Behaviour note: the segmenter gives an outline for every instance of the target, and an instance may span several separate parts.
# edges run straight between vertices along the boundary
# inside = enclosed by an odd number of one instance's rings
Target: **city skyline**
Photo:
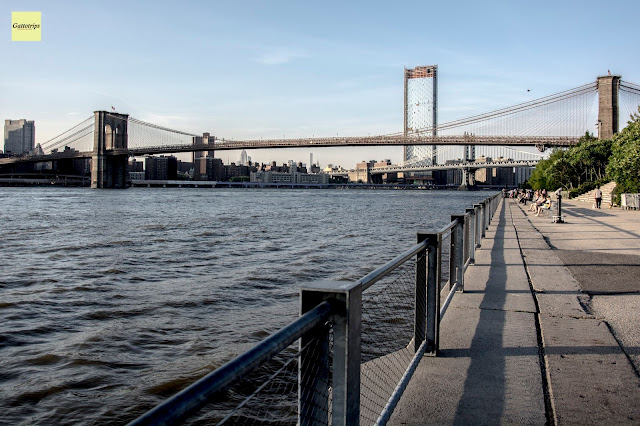
[[[635,2],[618,2],[615,7],[598,7],[596,2],[515,4],[500,2],[489,4],[466,3],[454,9],[443,5],[412,5],[408,14],[406,8],[360,3],[299,4],[286,2],[232,4],[192,2],[175,8],[142,1],[126,7],[69,2],[9,1],[0,6],[0,13],[8,18],[16,10],[42,11],[42,42],[12,42],[8,34],[0,41],[7,63],[24,65],[0,69],[0,86],[5,94],[0,101],[0,115],[5,119],[33,119],[38,127],[36,143],[41,143],[81,121],[97,109],[116,110],[150,122],[199,134],[206,132],[229,139],[381,134],[402,130],[403,67],[439,64],[439,121],[442,122],[522,102],[592,81],[597,76],[611,71],[632,82],[640,82],[640,60],[634,56],[633,12],[640,8]],[[401,148],[379,148],[373,155],[363,148],[313,150],[323,163],[346,164],[377,158],[401,159]],[[272,151],[248,150],[254,161],[267,162],[309,157],[307,149]]]

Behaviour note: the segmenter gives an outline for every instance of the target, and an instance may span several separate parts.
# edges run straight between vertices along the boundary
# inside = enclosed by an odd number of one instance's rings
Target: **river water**
[[[369,190],[189,189],[131,189],[119,191],[57,188],[0,188],[0,384],[0,424],[125,423],[219,366],[296,317],[300,284],[318,279],[355,280],[414,244],[417,230],[435,230],[449,223],[449,215],[463,213],[465,208],[490,195],[485,192]]]

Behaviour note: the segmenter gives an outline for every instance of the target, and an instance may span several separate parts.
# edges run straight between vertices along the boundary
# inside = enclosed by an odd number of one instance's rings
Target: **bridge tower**
[[[462,170],[462,180],[461,184],[458,189],[464,191],[477,190],[475,175],[476,169],[469,167],[463,167]]]
[[[465,145],[465,154],[464,158],[465,162],[472,162],[476,160],[476,146],[474,145]]]
[[[619,130],[619,99],[618,95],[621,76],[612,75],[602,76],[597,78],[597,85],[599,102],[598,123],[598,139],[611,139]]]
[[[128,154],[114,152],[114,150],[126,150],[128,147],[128,115],[115,113],[104,111],[95,111],[94,144],[91,168],[91,188],[126,188],[128,185]]]
[[[404,68],[404,135],[417,134],[426,131],[431,135],[436,136],[437,118],[437,65],[421,66],[411,69]],[[437,149],[436,145],[418,146],[404,146],[404,161],[416,159],[429,159],[432,165],[436,164],[436,155]]]

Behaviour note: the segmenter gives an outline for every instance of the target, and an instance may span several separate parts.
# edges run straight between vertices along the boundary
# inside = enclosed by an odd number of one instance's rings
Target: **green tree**
[[[557,174],[553,168],[555,163],[565,156],[565,151],[560,149],[555,149],[548,158],[539,162],[528,181],[531,188],[535,189],[552,188],[554,183],[556,183],[552,181],[556,178],[552,177]]]
[[[567,150],[555,149],[547,160],[540,161],[529,180],[529,184],[535,189],[554,189],[561,187],[578,192],[591,190],[597,184],[606,183],[606,167],[611,151],[611,141],[605,140],[599,140],[587,132],[580,140],[578,145]]]
[[[558,150],[550,156],[551,164],[549,168],[545,171],[547,187],[549,189],[554,190],[559,187],[572,189],[576,180],[576,169],[571,158],[571,150]]]
[[[577,146],[572,148],[568,152],[568,160],[574,168],[575,174],[572,178],[572,182],[573,186],[579,186],[587,182],[599,182],[606,179],[606,168],[611,152],[612,141],[608,140],[599,140],[587,132],[580,140]]]
[[[547,159],[539,161],[528,180],[528,184],[532,187],[530,188],[538,190],[546,187],[546,181],[545,172],[551,163]]]
[[[616,194],[627,193],[636,193],[640,192],[640,107],[638,107],[638,113],[632,114],[627,126],[619,133],[614,136],[612,146],[612,154],[609,159],[607,170],[608,177],[612,180],[616,181],[618,185],[616,189]]]

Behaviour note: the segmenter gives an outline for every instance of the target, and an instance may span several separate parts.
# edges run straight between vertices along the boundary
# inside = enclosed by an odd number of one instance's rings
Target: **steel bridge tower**
[[[404,135],[430,134],[436,137],[437,117],[437,64],[428,66],[421,66],[411,69],[404,68]],[[404,146],[404,161],[424,159],[429,159],[432,165],[436,164],[436,145],[416,146]]]

